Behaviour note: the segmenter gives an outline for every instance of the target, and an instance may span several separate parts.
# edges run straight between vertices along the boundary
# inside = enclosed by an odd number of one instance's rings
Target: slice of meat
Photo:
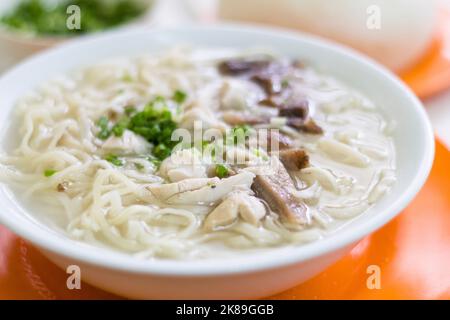
[[[270,64],[254,73],[250,79],[259,85],[267,93],[268,97],[280,94],[284,91],[285,87],[283,84],[285,78],[291,70],[291,66],[285,63],[277,61],[272,61]]]
[[[290,149],[286,150],[281,150],[278,155],[280,160],[283,164],[287,170],[300,170],[309,166],[309,157],[305,151],[306,150],[300,149]]]
[[[305,119],[308,117],[309,113],[309,104],[307,99],[303,98],[294,98],[296,99],[291,98],[287,103],[280,106],[279,107],[279,116],[281,116],[291,118],[296,118]]]
[[[272,74],[266,72],[264,73],[259,73],[252,76],[251,80],[260,85],[263,90],[270,96],[278,94],[282,91],[282,78],[280,75]]]
[[[287,125],[291,127],[295,128],[306,133],[315,134],[323,134],[323,129],[319,126],[317,125],[313,119],[309,118],[305,121],[304,119],[298,118],[288,118],[287,121]]]
[[[241,112],[227,111],[222,114],[222,118],[227,124],[236,126],[237,125],[254,125],[261,124],[270,123],[270,119],[271,118],[262,116],[247,114]]]
[[[286,63],[282,61],[261,60],[239,59],[232,59],[219,64],[219,71],[223,74],[234,76],[242,76],[242,78],[253,82],[259,85],[264,91],[266,95],[259,103],[265,105],[275,107],[279,109],[279,116],[288,118],[287,125],[307,133],[316,134],[322,134],[323,130],[309,117],[309,105],[307,99],[300,95],[296,94],[294,88],[288,84],[283,86],[283,82],[294,69],[300,68],[297,62],[291,63]],[[257,124],[266,123],[271,119],[267,119],[251,116],[227,115],[228,119],[223,119],[231,125],[247,124]]]
[[[233,59],[221,62],[218,67],[220,73],[233,76],[242,75],[248,73],[253,73],[263,69],[270,65],[271,62],[268,60],[261,60],[239,59]]]
[[[270,130],[270,131],[267,136],[267,151],[269,152],[288,149],[291,148],[293,143],[291,139],[285,135],[284,135],[278,132],[280,131],[274,130]]]
[[[278,161],[275,170],[269,174],[265,175],[257,175],[254,180],[252,188],[258,197],[265,200],[272,210],[280,215],[281,219],[293,224],[304,225],[311,223],[311,218],[309,214],[308,209],[304,203],[300,202],[292,195],[291,190],[295,189],[293,182],[284,166]]]

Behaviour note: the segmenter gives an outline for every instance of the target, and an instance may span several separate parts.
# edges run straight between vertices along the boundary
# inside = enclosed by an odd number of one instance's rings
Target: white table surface
[[[155,9],[155,14],[152,15],[152,25],[157,26],[170,26],[197,21],[210,23],[215,21],[215,9],[217,4],[217,0],[164,0],[159,2]],[[436,133],[442,142],[450,149],[450,90],[424,101],[425,106]],[[16,58],[5,48],[0,46],[0,73],[18,62]]]

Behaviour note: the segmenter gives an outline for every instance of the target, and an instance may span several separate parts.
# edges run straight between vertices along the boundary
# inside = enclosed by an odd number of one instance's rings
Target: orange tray
[[[412,68],[401,74],[401,77],[420,98],[424,99],[432,96],[450,88],[450,11],[446,8],[442,8],[440,12],[440,17],[437,29],[433,40],[430,47],[420,61]]]
[[[437,142],[436,159],[430,177],[417,197],[399,216],[377,232],[365,238],[343,259],[314,278],[294,288],[269,299],[450,299],[450,171],[448,167],[450,160],[450,153],[441,143]],[[0,299],[115,299],[119,298],[83,283],[81,290],[70,291],[66,287],[67,274],[55,266],[30,245],[4,228],[0,226]],[[366,269],[371,265],[380,266],[381,276],[380,289],[368,289],[366,284],[369,276]]]

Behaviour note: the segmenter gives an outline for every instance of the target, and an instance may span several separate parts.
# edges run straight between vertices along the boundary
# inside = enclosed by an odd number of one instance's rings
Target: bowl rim
[[[38,54],[13,67],[0,78],[0,83],[18,70],[38,62],[47,55],[62,54],[68,49],[93,42],[98,39],[112,41],[117,37],[123,37],[128,35],[143,36],[167,32],[201,32],[205,29],[215,32],[238,32],[242,31],[261,34],[303,42],[345,55],[377,73],[403,93],[405,101],[411,105],[411,111],[416,113],[421,122],[425,142],[418,167],[410,184],[401,192],[399,197],[359,224],[351,227],[346,231],[288,251],[276,250],[274,254],[253,255],[249,258],[234,258],[227,264],[224,259],[190,260],[143,260],[111,250],[82,246],[77,246],[68,238],[61,242],[61,237],[38,227],[33,222],[22,224],[7,216],[6,210],[0,210],[0,222],[19,236],[26,239],[46,252],[50,252],[73,261],[123,272],[166,276],[195,277],[238,274],[269,270],[288,266],[316,258],[349,246],[378,229],[397,215],[407,206],[422,187],[430,173],[434,157],[434,134],[424,107],[410,89],[385,67],[354,50],[321,38],[282,28],[261,26],[256,24],[232,23],[221,23],[212,25],[191,24],[177,27],[146,30],[136,30],[121,32],[109,32],[93,37],[72,40],[62,45]]]

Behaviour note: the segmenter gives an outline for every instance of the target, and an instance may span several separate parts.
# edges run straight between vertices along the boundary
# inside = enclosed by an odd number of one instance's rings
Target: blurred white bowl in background
[[[420,59],[427,49],[432,39],[436,23],[438,11],[438,1],[433,0],[282,0],[221,0],[219,7],[219,16],[225,19],[266,23],[297,29],[325,37],[350,46],[369,55],[394,71],[405,70]],[[379,28],[375,25],[379,17]]]

